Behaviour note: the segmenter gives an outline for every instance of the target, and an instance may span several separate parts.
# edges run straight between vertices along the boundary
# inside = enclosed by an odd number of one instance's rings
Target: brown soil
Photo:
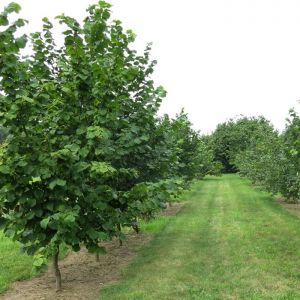
[[[168,204],[166,209],[161,212],[161,214],[165,216],[169,216],[176,215],[182,208],[185,204],[184,202],[179,202],[181,203],[176,203]]]
[[[277,202],[281,205],[291,213],[296,216],[300,217],[300,203],[291,203],[285,202],[287,201],[283,198],[279,198],[278,197]]]
[[[15,282],[11,287],[0,299],[7,300],[51,300],[55,299],[74,300],[91,300],[98,299],[100,289],[104,287],[117,282],[120,278],[120,273],[130,262],[139,248],[147,243],[151,240],[152,236],[149,234],[139,233],[141,234],[129,234],[122,247],[119,246],[118,240],[109,241],[102,244],[107,248],[107,254],[100,256],[100,262],[96,262],[95,255],[89,254],[85,248],[76,253],[74,252],[69,253],[65,259],[59,263],[62,276],[62,282],[63,286],[61,292],[55,292],[55,280],[52,267],[46,272],[35,278],[28,280]],[[174,204],[163,212],[164,215],[175,215],[182,208],[183,204]]]

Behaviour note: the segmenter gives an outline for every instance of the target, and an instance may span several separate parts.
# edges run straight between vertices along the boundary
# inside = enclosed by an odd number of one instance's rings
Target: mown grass
[[[12,241],[8,238],[4,236],[0,230],[0,293],[6,290],[12,282],[17,280],[29,278],[31,276],[31,272],[32,268],[33,258],[27,255],[20,252],[20,245],[17,243]]]
[[[292,215],[274,202],[271,196],[254,188],[246,181],[241,179],[236,175],[227,175],[220,178],[209,177],[202,182],[197,183],[189,193],[185,194],[185,200],[190,201],[177,216],[152,222],[144,229],[156,232],[153,241],[142,249],[129,267],[124,271],[120,282],[100,291],[100,299],[144,300],[153,299],[203,299],[207,300],[242,299],[248,300],[261,299],[289,300],[300,299],[300,219]]]

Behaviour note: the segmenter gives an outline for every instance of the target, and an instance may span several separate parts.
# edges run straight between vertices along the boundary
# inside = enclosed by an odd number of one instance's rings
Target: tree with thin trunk
[[[60,291],[61,289],[62,284],[61,279],[61,273],[58,265],[59,255],[59,247],[56,247],[56,249],[53,258],[53,263],[54,273],[56,281],[56,291]]]
[[[146,147],[148,136],[139,127],[147,128],[148,132],[156,125],[155,114],[164,95],[163,88],[155,88],[150,77],[154,65],[149,59],[149,46],[144,55],[138,55],[129,46],[134,40],[134,34],[130,31],[124,31],[119,21],[109,22],[111,5],[101,0],[98,5],[88,7],[88,14],[82,27],[75,19],[63,15],[56,18],[68,29],[63,32],[65,39],[64,46],[60,48],[56,46],[51,32],[53,25],[47,18],[43,18],[43,31],[17,37],[16,31],[28,22],[20,18],[10,22],[10,14],[20,12],[20,6],[15,3],[9,4],[0,15],[0,79],[0,101],[1,125],[9,131],[0,150],[0,203],[4,221],[4,230],[6,235],[23,243],[23,250],[30,254],[50,253],[49,248],[64,243],[77,252],[83,244],[91,253],[99,253],[103,250],[99,242],[119,235],[117,224],[128,222],[146,206],[140,202],[130,200],[130,194],[135,193],[135,186],[142,184],[135,162],[126,162],[135,150],[140,156]],[[57,280],[57,289],[61,285],[60,274],[58,266],[58,252],[54,252],[54,267]],[[29,57],[22,57],[20,51],[30,42],[34,53]],[[157,211],[159,205],[155,202],[148,202],[148,206]],[[135,210],[121,209],[120,207],[135,207]],[[146,195],[147,189],[137,188]],[[149,199],[144,197],[145,203]]]
[[[123,239],[122,227],[127,226],[139,231],[137,220],[150,219],[163,207],[170,197],[175,197],[182,189],[180,169],[184,171],[185,182],[190,181],[196,176],[200,163],[197,145],[198,134],[191,129],[191,125],[186,116],[173,123],[177,126],[165,126],[157,116],[160,105],[167,92],[161,87],[155,87],[151,78],[156,62],[150,59],[151,45],[147,46],[143,54],[138,54],[131,46],[135,39],[134,33],[130,30],[125,31],[118,20],[110,21],[110,4],[100,0],[98,4],[89,7],[83,25],[73,18],[63,15],[56,17],[67,30],[63,31],[64,45],[57,48],[52,33],[52,24],[47,18],[43,18],[43,31],[19,36],[17,30],[28,22],[22,19],[10,20],[10,14],[20,12],[20,6],[15,3],[9,4],[0,15],[0,127],[5,129],[7,134],[0,148],[0,209],[3,215],[4,231],[6,235],[22,243],[23,250],[36,256],[35,266],[41,266],[46,260],[40,256],[52,256],[57,290],[61,289],[61,277],[58,264],[59,246],[63,243],[75,251],[84,246],[99,259],[99,253],[103,252],[101,241],[115,238]],[[21,56],[21,50],[29,45],[32,49],[32,56],[26,57]],[[182,142],[185,133],[187,138]]]

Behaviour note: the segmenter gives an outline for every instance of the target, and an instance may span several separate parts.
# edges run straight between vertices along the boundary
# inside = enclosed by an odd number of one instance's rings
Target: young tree
[[[77,251],[83,244],[90,252],[100,253],[99,241],[120,235],[120,225],[130,223],[138,217],[159,208],[160,201],[147,198],[149,187],[145,170],[148,166],[147,156],[153,150],[148,145],[151,133],[156,125],[155,114],[165,93],[162,88],[155,88],[150,78],[155,62],[150,61],[150,46],[143,55],[139,55],[129,47],[134,40],[134,34],[130,31],[125,32],[119,21],[109,22],[110,4],[100,0],[99,5],[90,6],[83,27],[74,19],[63,15],[58,17],[59,21],[66,26],[64,47],[56,48],[51,31],[52,23],[45,17],[43,31],[26,36],[16,37],[17,29],[25,25],[27,21],[20,19],[10,23],[9,14],[20,11],[20,5],[11,2],[0,16],[0,24],[3,28],[0,34],[0,92],[1,125],[8,129],[9,134],[1,148],[0,158],[1,208],[5,222],[5,234],[21,242],[25,251],[31,254],[38,253],[53,255],[58,291],[62,285],[58,265],[59,244],[65,243]],[[21,56],[20,51],[31,39],[33,55],[27,58]]]
[[[21,10],[17,3],[9,4],[0,15],[0,112],[1,116],[0,123],[7,131],[7,135],[0,149],[0,206],[6,235],[22,243],[25,252],[37,255],[36,265],[43,264],[49,255],[53,258],[57,290],[61,289],[61,277],[58,265],[59,246],[63,243],[78,251],[83,245],[91,252],[97,254],[104,250],[98,242],[115,237],[123,239],[122,226],[133,226],[137,232],[139,218],[151,218],[171,197],[176,197],[182,189],[182,178],[188,183],[195,178],[202,178],[208,171],[206,148],[198,133],[193,130],[186,114],[182,113],[174,120],[160,120],[155,116],[166,93],[162,87],[156,88],[151,78],[156,62],[150,59],[151,45],[147,46],[143,54],[139,54],[130,47],[136,36],[131,30],[125,32],[120,21],[110,21],[110,5],[104,1],[92,6],[87,9],[88,14],[82,25],[73,18],[63,15],[56,18],[67,28],[64,32],[64,45],[60,48],[56,47],[52,32],[52,24],[47,18],[43,18],[43,31],[17,37],[17,30],[26,24],[25,20],[10,21],[10,14]],[[20,53],[27,44],[31,44],[33,54],[23,58]]]

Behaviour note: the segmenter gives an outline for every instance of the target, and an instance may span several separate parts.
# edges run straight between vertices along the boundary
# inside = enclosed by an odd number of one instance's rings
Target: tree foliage
[[[239,153],[247,148],[251,142],[251,140],[257,131],[262,127],[268,128],[270,126],[269,122],[263,117],[242,117],[235,120],[231,119],[227,122],[222,123],[218,125],[212,136],[215,160],[219,162],[223,165],[222,171],[225,173],[237,172],[237,167],[235,163],[235,159],[238,153]]]
[[[267,128],[263,127],[252,137],[250,144],[247,149],[239,153],[235,161],[236,164],[239,169],[241,174],[251,179],[254,183],[263,187],[267,190],[273,193],[279,193],[290,201],[295,201],[300,198],[300,177],[299,173],[300,167],[300,143],[300,120],[298,115],[292,110],[284,133],[280,134],[271,127]]]
[[[64,27],[64,46],[56,47],[52,32],[53,25],[47,18],[43,18],[43,31],[28,35],[17,36],[17,30],[28,22],[20,18],[10,22],[10,14],[20,12],[20,6],[12,2],[0,15],[0,108],[1,124],[7,131],[7,136],[1,146],[0,157],[0,205],[6,235],[21,242],[25,251],[38,257],[37,266],[45,262],[44,255],[54,256],[54,265],[57,277],[60,276],[57,263],[59,245],[63,243],[78,251],[82,245],[94,254],[103,251],[100,241],[116,237],[123,240],[122,226],[131,226],[138,230],[138,219],[151,217],[182,190],[183,185],[210,172],[213,157],[198,133],[194,131],[186,114],[182,113],[173,120],[166,117],[159,120],[157,112],[166,93],[162,87],[156,88],[151,78],[156,62],[150,59],[151,44],[147,46],[143,54],[138,54],[131,46],[135,38],[134,32],[124,30],[120,21],[110,21],[110,5],[101,0],[98,5],[92,5],[87,9],[88,14],[82,25],[73,18],[63,15],[56,17]],[[29,44],[32,48],[32,55],[23,58],[20,51]]]
[[[285,130],[281,135],[276,131],[271,123],[263,117],[254,118],[248,118],[244,117],[239,119],[220,124],[211,136],[214,149],[215,160],[221,162],[223,166],[223,172],[234,172],[238,171],[241,175],[249,178],[255,184],[260,186],[273,193],[279,193],[290,201],[295,201],[300,198],[300,177],[299,173],[300,167],[300,123],[298,114],[291,109],[287,125]]]

